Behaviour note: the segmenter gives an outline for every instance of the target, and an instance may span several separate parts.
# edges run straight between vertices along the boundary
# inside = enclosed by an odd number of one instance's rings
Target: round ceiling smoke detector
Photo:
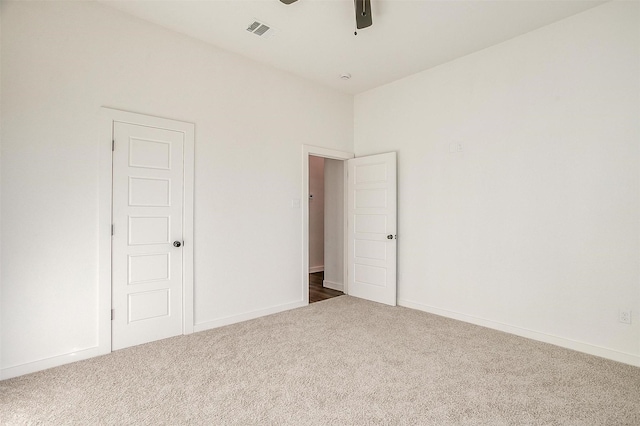
[[[345,80],[345,81],[351,79],[351,74],[347,73],[344,73],[340,75],[340,79]]]

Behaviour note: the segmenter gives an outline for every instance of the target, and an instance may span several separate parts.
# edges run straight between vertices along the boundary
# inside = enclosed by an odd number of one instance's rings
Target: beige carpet
[[[476,326],[404,308],[393,308],[343,296],[296,310],[230,326],[126,349],[104,356],[5,381],[0,382],[0,417],[2,424],[92,424],[325,425],[525,425],[640,425],[640,369]]]

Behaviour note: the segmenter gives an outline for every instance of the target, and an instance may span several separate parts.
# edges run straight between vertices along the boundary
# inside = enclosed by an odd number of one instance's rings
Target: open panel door
[[[356,158],[348,160],[348,205],[347,209],[348,215],[347,225],[348,239],[348,284],[347,291],[349,295],[394,306],[396,305],[396,265],[397,237],[396,232],[397,212],[396,189],[396,152]]]

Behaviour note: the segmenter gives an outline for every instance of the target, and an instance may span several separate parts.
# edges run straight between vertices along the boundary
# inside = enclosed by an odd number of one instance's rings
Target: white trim
[[[472,316],[448,310],[413,302],[408,300],[401,299],[397,302],[401,306],[418,310],[449,318],[458,320],[492,329],[501,331],[542,342],[600,357],[640,367],[640,356],[635,355],[565,338],[511,325]]]
[[[111,353],[111,277],[111,247],[112,239],[111,235],[112,213],[112,154],[113,120],[110,109],[101,108],[102,122],[99,134],[99,160],[98,179],[99,183],[98,192],[98,307],[98,346],[100,354]]]
[[[315,266],[309,267],[309,273],[325,272],[324,271],[324,265],[318,265],[320,266]]]
[[[194,310],[194,244],[195,240],[194,235],[194,219],[195,215],[194,208],[195,178],[195,125],[191,123],[187,123],[188,125],[185,131],[184,156],[184,173],[183,194],[184,208],[183,215],[184,219],[183,224],[183,238],[184,242],[183,251],[183,334],[187,335],[194,332],[195,315]]]
[[[335,290],[344,292],[344,287],[342,283],[338,283],[326,280],[323,280],[323,287]]]
[[[343,161],[343,280],[343,286],[342,290],[344,294],[348,295],[349,293],[348,280],[349,282],[348,271],[349,267],[348,260],[348,248],[349,244],[348,223],[348,202],[349,194],[347,189],[348,185],[348,171],[349,167],[348,161]]]
[[[309,156],[311,155],[326,158],[340,160],[344,161],[349,159],[354,158],[354,154],[349,152],[335,150],[307,145],[302,145],[302,195],[301,200],[309,200]],[[302,221],[303,225],[302,234],[302,269],[303,273],[302,282],[303,286],[302,291],[302,301],[303,305],[307,305],[309,301],[309,278],[308,274],[309,268],[309,208],[307,202],[302,202]],[[343,270],[343,281],[346,282],[346,260],[345,263],[345,270]],[[346,203],[345,205],[345,225],[346,223]],[[346,225],[345,227],[345,245],[346,243]],[[346,257],[346,244],[344,252]],[[345,174],[345,183],[346,181],[346,172]]]
[[[10,379],[11,378],[40,371],[70,363],[94,357],[104,354],[99,346],[88,348],[83,350],[51,357],[6,368],[0,370],[0,380]]]
[[[195,124],[135,113],[106,107],[102,107],[103,123],[100,140],[99,191],[99,299],[98,303],[99,319],[99,333],[98,347],[101,354],[111,352],[111,270],[112,176],[112,153],[111,146],[113,134],[113,122],[120,122],[155,127],[184,133],[184,184],[183,237],[184,244],[183,257],[183,334],[193,333],[194,315],[194,283],[193,279],[194,245],[193,225],[194,217],[193,201],[194,187],[194,166]]]
[[[281,312],[306,306],[309,304],[307,303],[300,301],[279,305],[278,305],[267,308],[221,318],[200,323],[194,325],[194,332],[198,332],[220,327],[257,318]]]

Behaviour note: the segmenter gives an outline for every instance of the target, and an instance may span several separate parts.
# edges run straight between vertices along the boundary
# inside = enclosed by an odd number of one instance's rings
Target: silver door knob
[[[387,239],[392,240],[393,239],[393,235],[392,234],[388,234],[390,235],[387,235]]]
[[[173,244],[174,247],[181,247],[182,243],[179,241],[174,241]]]

